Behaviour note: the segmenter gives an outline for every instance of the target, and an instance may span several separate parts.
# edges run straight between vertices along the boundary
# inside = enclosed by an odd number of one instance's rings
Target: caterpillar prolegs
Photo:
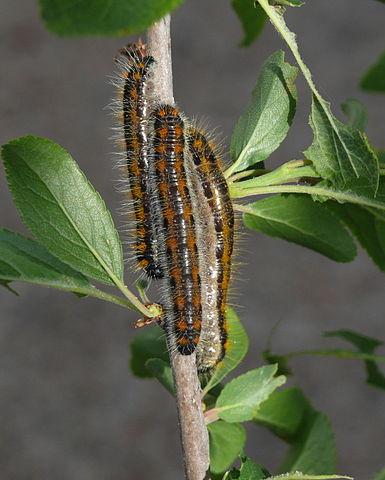
[[[231,264],[234,236],[234,214],[227,186],[215,148],[203,132],[195,128],[174,105],[163,105],[157,102],[156,95],[151,86],[151,69],[154,59],[146,55],[144,45],[136,45],[125,51],[122,68],[123,76],[119,85],[122,117],[127,177],[133,205],[135,224],[133,245],[138,264],[152,278],[163,278],[164,310],[164,324],[167,335],[171,337],[176,350],[186,356],[197,350],[198,371],[210,371],[223,358],[227,347],[227,329],[225,312],[231,272]]]

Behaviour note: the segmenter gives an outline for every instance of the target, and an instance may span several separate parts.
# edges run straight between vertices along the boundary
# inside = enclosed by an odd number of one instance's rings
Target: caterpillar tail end
[[[176,342],[176,347],[179,354],[184,355],[190,355],[195,352],[199,340],[199,336],[198,334],[195,334],[191,335],[184,335],[178,338]]]

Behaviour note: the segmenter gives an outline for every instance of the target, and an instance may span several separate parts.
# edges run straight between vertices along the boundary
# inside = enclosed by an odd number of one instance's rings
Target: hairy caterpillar
[[[163,275],[157,259],[157,246],[153,230],[153,221],[151,217],[151,184],[148,180],[150,156],[148,140],[149,130],[148,122],[149,110],[153,102],[151,88],[151,66],[154,61],[153,57],[146,55],[144,44],[138,44],[122,50],[118,60],[121,70],[118,80],[119,99],[114,105],[122,124],[122,137],[124,148],[124,163],[123,170],[127,176],[135,220],[135,238],[133,244],[133,248],[139,267],[145,270],[148,276],[154,278],[159,278]]]
[[[159,243],[164,245],[161,257],[164,270],[166,286],[164,290],[166,303],[165,320],[166,333],[173,336],[175,345],[180,354],[191,354],[198,344],[201,327],[201,290],[196,232],[190,192],[187,182],[185,163],[185,150],[184,123],[176,107],[168,105],[162,105],[155,109],[153,114],[154,128],[153,152],[154,158],[156,191],[158,195],[157,201],[160,207],[157,222],[157,230],[159,237]]]
[[[191,176],[195,176],[195,189],[198,193],[197,209],[201,211],[196,213],[200,220],[197,226],[201,268],[202,296],[202,327],[200,341],[197,348],[197,354],[198,370],[203,371],[211,370],[224,356],[227,345],[226,304],[231,272],[231,259],[233,250],[234,234],[234,215],[227,184],[221,170],[220,161],[214,147],[202,132],[190,126],[187,132],[189,149],[192,157]]]

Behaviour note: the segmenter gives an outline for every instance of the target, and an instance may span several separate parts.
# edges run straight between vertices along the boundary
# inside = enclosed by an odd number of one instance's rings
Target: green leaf
[[[36,242],[4,229],[0,229],[0,285],[7,289],[14,294],[19,295],[16,291],[9,286],[12,281],[21,281],[72,292],[76,294],[79,298],[88,297],[94,297],[127,308],[132,308],[131,302],[121,297],[99,290],[89,283],[87,279],[78,272],[51,255],[46,249]]]
[[[244,31],[244,37],[240,45],[245,47],[250,45],[259,36],[262,31],[266,21],[266,14],[259,5],[255,6],[254,0],[232,0],[232,7],[238,16]]]
[[[130,351],[131,355],[130,362],[130,367],[132,371],[137,377],[146,378],[154,377],[154,374],[147,368],[146,364],[147,360],[157,358],[162,360],[167,363],[169,358],[167,348],[165,334],[163,330],[155,325],[140,330],[130,343]]]
[[[307,159],[311,160],[320,176],[326,180],[335,188],[339,190],[353,192],[370,198],[374,197],[377,191],[379,179],[378,159],[369,144],[364,134],[358,130],[343,124],[334,117],[327,102],[313,95],[312,109],[310,119],[310,124],[313,130],[314,136],[313,144],[304,153]]]
[[[328,202],[326,205],[328,209],[332,210],[334,214],[338,215],[342,221],[346,224],[368,254],[380,269],[385,272],[385,250],[382,242],[382,238],[379,234],[377,225],[380,221],[367,209],[361,207],[356,205],[346,204],[339,204],[335,202]]]
[[[58,145],[47,139],[31,136],[27,136],[12,141],[1,148],[8,182],[16,205],[23,219],[40,243],[63,262],[85,275],[106,283],[122,282],[123,272],[122,249],[116,229],[104,202],[86,178],[68,152]]]
[[[385,92],[385,52],[383,52],[377,61],[368,70],[363,77],[360,83],[361,88],[368,91],[375,92]]]
[[[0,228],[0,284],[15,294],[18,295],[8,284],[13,281],[22,281],[72,292],[81,298],[87,296],[98,298],[127,308],[132,308],[132,303],[125,299],[100,290],[96,288],[88,282],[87,278],[53,256],[42,246],[35,241],[24,237],[16,233]]]
[[[373,480],[385,480],[385,468],[383,469],[379,472],[378,473]]]
[[[220,420],[208,425],[210,458],[210,470],[215,473],[219,473],[224,471],[231,466],[243,449],[246,441],[246,432],[242,425],[235,423],[228,423]]]
[[[87,279],[81,274],[51,255],[47,250],[36,242],[26,238],[16,233],[0,228],[0,278],[3,283],[8,283],[14,281],[23,281],[55,288],[66,291],[81,292],[92,287]]]
[[[291,125],[295,114],[297,95],[295,84],[295,80],[297,76],[297,69],[284,61],[284,51],[278,51],[270,56],[263,65],[255,88],[252,93],[252,99],[250,104],[235,126],[231,141],[230,154],[235,163],[227,170],[226,175],[243,170],[268,158],[271,153],[276,150],[286,136]]]
[[[181,4],[183,0],[84,0],[39,0],[41,14],[48,30],[62,36],[85,35],[126,35],[143,31],[156,21]]]
[[[295,35],[289,30],[282,15],[271,6],[268,0],[258,0],[259,3],[280,35],[281,35],[293,54],[301,71],[313,94],[312,110],[310,121],[314,134],[314,140],[312,145],[305,153],[308,159],[312,161],[318,173],[336,189],[346,192],[359,194],[372,199],[375,195],[377,190],[379,178],[378,160],[368,143],[364,134],[338,121],[331,112],[329,104],[320,95],[314,83],[310,72],[300,55]]]
[[[222,480],[260,480],[267,479],[271,474],[263,467],[257,464],[252,460],[249,457],[243,456],[241,458],[241,468],[234,468],[223,476]]]
[[[339,219],[329,211],[325,205],[314,201],[310,197],[293,194],[289,195],[278,195],[260,200],[247,206],[249,213],[244,214],[243,221],[247,227],[264,233],[274,237],[278,237],[314,250],[336,261],[343,262],[348,262],[354,259],[356,255],[356,247],[349,233]]]
[[[297,473],[302,472],[306,474],[322,475],[335,473],[336,453],[334,436],[329,421],[325,415],[314,410],[311,405],[298,388],[281,391],[281,396],[276,392],[261,406],[261,414],[265,405],[268,411],[274,410],[268,405],[270,401],[273,408],[275,406],[274,415],[270,415],[265,425],[276,433],[285,432],[285,436],[279,435],[291,445],[279,472],[289,471]],[[296,417],[296,421],[288,428],[292,419],[285,417],[285,412],[289,418],[293,413]],[[289,428],[292,433],[288,436]],[[288,391],[286,399],[284,393]]]
[[[330,337],[339,337],[355,345],[359,352],[363,354],[373,354],[376,349],[383,344],[383,342],[374,338],[368,337],[359,333],[349,330],[338,330],[336,331],[330,331],[325,333],[325,336]],[[367,378],[366,380],[369,385],[385,390],[385,376],[381,371],[375,361],[366,359],[365,364],[367,374]]]
[[[279,391],[273,392],[267,400],[263,402],[254,418],[255,422],[266,427],[276,435],[283,439],[287,439],[295,435],[299,428],[303,419],[308,403],[300,389],[294,387]]]
[[[246,457],[242,459],[242,464],[240,470],[240,474],[237,478],[240,480],[262,480],[268,478],[269,474],[264,468],[254,462],[249,458]]]
[[[225,357],[223,359],[217,366],[211,378],[203,390],[202,395],[206,395],[210,390],[218,384],[233,370],[239,365],[247,353],[249,345],[247,334],[239,318],[233,309],[228,308],[227,313],[228,341],[227,339],[228,346]]]
[[[291,444],[288,454],[280,469],[281,472],[290,471],[292,472],[299,471],[309,474],[331,474],[335,472],[336,460],[336,451],[334,435],[329,421],[325,415],[319,412],[313,410],[309,407],[300,430]]]
[[[173,395],[175,394],[174,385],[172,371],[169,364],[159,358],[152,358],[147,360],[145,364],[146,369],[153,377],[157,378],[160,383],[165,387],[167,391]]]
[[[268,365],[250,371],[234,379],[226,385],[220,394],[217,400],[215,409],[219,417],[224,420],[231,423],[249,421],[258,413],[261,403],[265,401],[274,390],[286,382],[285,376],[274,377],[277,370],[277,365]]]
[[[353,128],[361,131],[365,131],[367,124],[367,110],[365,106],[361,102],[356,99],[351,98],[342,103],[341,107],[343,111],[348,118],[348,125]]]
[[[271,430],[290,444],[288,453],[281,467],[279,472],[294,472],[298,470],[307,474],[329,474],[335,471],[336,453],[334,436],[329,421],[325,415],[316,411],[298,388],[292,388],[278,392],[274,392],[261,406],[260,410],[255,416],[255,420]]]

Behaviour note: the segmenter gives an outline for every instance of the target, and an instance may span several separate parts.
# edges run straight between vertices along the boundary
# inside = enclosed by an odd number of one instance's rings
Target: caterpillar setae
[[[200,341],[197,348],[197,354],[198,370],[203,371],[211,370],[223,357],[227,348],[227,334],[226,311],[227,300],[231,271],[231,262],[234,238],[234,213],[226,181],[222,173],[219,156],[214,147],[207,139],[204,133],[190,126],[187,132],[189,150],[191,154],[191,176],[194,180],[196,196],[196,218],[199,218],[197,232],[198,239],[202,290],[202,325]]]
[[[160,207],[157,222],[157,230],[159,237],[159,243],[164,244],[164,250],[161,256],[165,277],[165,322],[166,332],[173,337],[175,345],[180,354],[190,354],[194,351],[199,340],[201,325],[201,315],[202,311],[201,298],[200,268],[198,256],[198,248],[191,195],[188,185],[185,158],[185,146],[184,123],[177,108],[169,105],[162,105],[155,109],[153,114],[154,130],[154,138],[153,142],[154,160],[155,186],[158,196],[156,200]]]
[[[120,67],[120,71],[116,79],[118,90],[118,99],[114,104],[114,109],[120,119],[121,124],[118,137],[123,149],[123,160],[122,165],[124,174],[128,181],[135,221],[133,248],[139,267],[145,270],[148,276],[154,278],[159,278],[163,275],[157,259],[157,247],[153,229],[154,222],[151,217],[151,184],[148,180],[150,155],[148,141],[149,129],[148,122],[149,110],[153,101],[151,89],[151,66],[154,61],[153,57],[146,55],[145,45],[140,43],[121,50],[120,55],[117,60]]]
[[[210,372],[221,360],[226,352],[227,346],[226,306],[231,272],[231,262],[234,238],[234,215],[226,181],[222,172],[219,156],[215,148],[202,131],[194,127],[174,105],[156,104],[156,93],[151,91],[151,69],[154,59],[146,54],[144,45],[139,44],[123,52],[120,108],[123,125],[125,156],[125,167],[132,199],[136,225],[135,229],[134,250],[139,265],[151,278],[163,278],[164,327],[176,351],[184,356],[197,352],[197,367],[200,372]]]

